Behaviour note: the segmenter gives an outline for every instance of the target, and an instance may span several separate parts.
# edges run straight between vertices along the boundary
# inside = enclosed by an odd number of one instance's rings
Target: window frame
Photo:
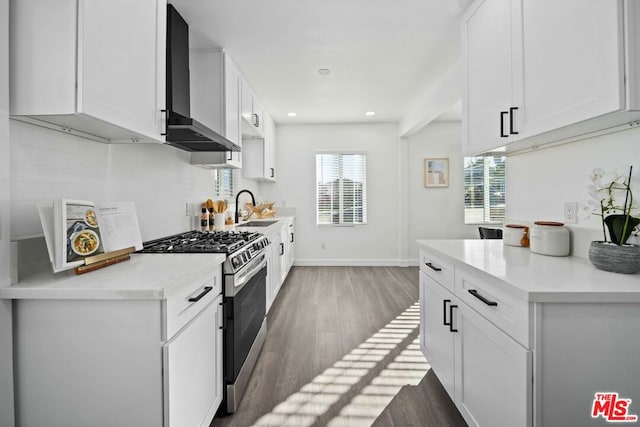
[[[465,156],[463,160],[464,215],[464,222],[465,226],[482,226],[486,225],[493,226],[503,224],[506,218],[506,168],[507,156],[501,152],[491,152],[476,156]],[[468,209],[473,208],[467,206],[467,195],[469,183],[466,176],[467,166],[468,159],[477,159],[483,158],[483,179],[482,185],[483,205],[482,221],[467,221]],[[484,159],[489,158],[500,158],[503,164],[503,170],[502,181],[496,184],[501,187],[503,200],[501,208],[503,214],[492,220],[491,213],[491,184],[487,187],[484,176],[490,179],[501,178],[487,175],[490,172],[484,169],[490,167]]]
[[[315,214],[317,227],[364,227],[368,225],[367,204],[367,177],[368,173],[367,168],[367,160],[368,154],[366,151],[352,150],[319,150],[315,152],[316,176],[315,188],[316,192],[316,205]],[[319,193],[320,189],[318,177],[318,155],[334,155],[339,156],[340,171],[337,179],[342,183],[344,177],[342,163],[342,156],[353,155],[361,155],[364,159],[364,169],[363,174],[364,178],[363,187],[362,202],[361,206],[362,210],[363,221],[356,223],[352,222],[348,223],[341,222],[337,223],[319,223],[319,216],[320,207],[319,198]],[[344,194],[339,199],[340,204],[339,213],[341,217],[344,215]],[[339,187],[342,188],[340,183]]]

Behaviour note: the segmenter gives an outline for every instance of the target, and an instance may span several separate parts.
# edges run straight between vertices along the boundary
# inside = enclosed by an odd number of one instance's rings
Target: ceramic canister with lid
[[[503,231],[503,244],[510,246],[529,247],[528,227],[524,225],[516,224],[505,224]]]
[[[530,250],[535,253],[553,256],[568,256],[570,251],[570,235],[569,230],[565,227],[563,223],[546,221],[536,221],[530,230]]]

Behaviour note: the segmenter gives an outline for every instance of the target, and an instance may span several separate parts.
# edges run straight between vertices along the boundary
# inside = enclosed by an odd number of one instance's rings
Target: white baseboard
[[[418,260],[379,259],[296,259],[293,266],[383,266],[406,267],[413,265],[418,265]]]

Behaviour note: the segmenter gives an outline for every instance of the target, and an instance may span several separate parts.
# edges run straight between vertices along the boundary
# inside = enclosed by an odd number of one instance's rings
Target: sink
[[[236,225],[236,227],[267,227],[279,221],[273,220],[275,221],[250,221],[246,223],[242,224]]]

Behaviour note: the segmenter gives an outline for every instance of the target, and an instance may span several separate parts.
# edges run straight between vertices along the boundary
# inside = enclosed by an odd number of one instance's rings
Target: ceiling
[[[190,25],[192,48],[222,47],[229,53],[269,112],[277,123],[328,123],[398,121],[418,103],[459,58],[459,26],[461,11],[468,0],[327,0],[321,1],[293,0],[172,0],[171,2]],[[330,74],[324,76],[317,73],[320,68],[330,68]],[[374,111],[376,116],[364,116],[366,111]],[[295,112],[297,117],[289,117],[288,112]]]

